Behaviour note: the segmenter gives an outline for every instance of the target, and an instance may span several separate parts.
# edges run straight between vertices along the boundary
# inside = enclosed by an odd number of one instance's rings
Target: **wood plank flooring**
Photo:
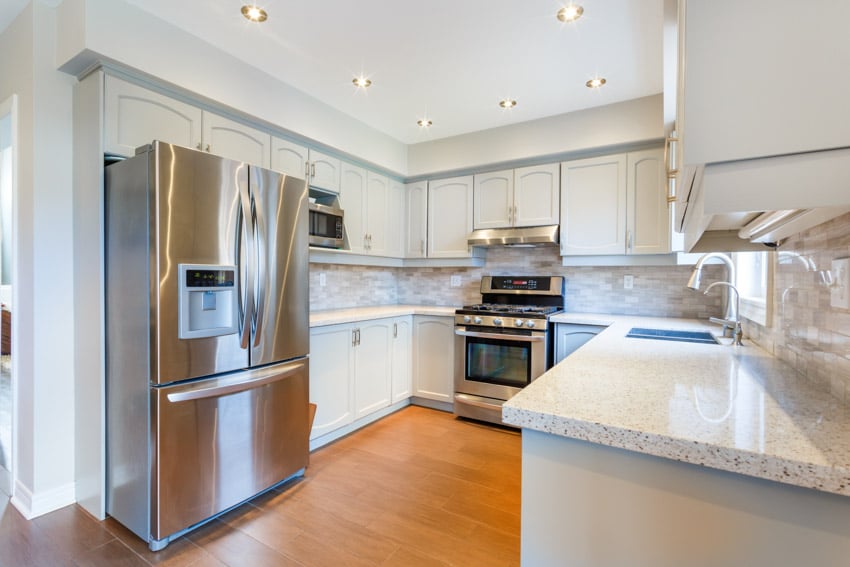
[[[305,477],[266,494],[170,544],[165,550],[153,554],[147,545],[111,518],[99,523],[77,506],[70,506],[28,522],[5,500],[0,501],[0,566],[140,566],[155,565],[204,567],[209,566],[436,566],[440,565],[489,566],[519,565],[521,434],[455,418],[447,413],[411,406],[313,453]]]

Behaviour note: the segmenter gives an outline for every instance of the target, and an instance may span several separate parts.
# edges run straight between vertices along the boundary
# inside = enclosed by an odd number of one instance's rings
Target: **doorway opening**
[[[14,285],[15,248],[14,201],[16,177],[16,158],[15,154],[16,134],[16,98],[14,95],[0,104],[0,491],[7,496],[11,495],[14,476],[13,466],[15,455],[13,442],[16,407],[16,372],[12,361],[15,343],[13,339]]]

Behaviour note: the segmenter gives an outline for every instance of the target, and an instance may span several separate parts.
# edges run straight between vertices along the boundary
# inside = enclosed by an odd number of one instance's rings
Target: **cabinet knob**
[[[205,150],[205,151],[209,153],[210,151],[210,144],[207,144]]]

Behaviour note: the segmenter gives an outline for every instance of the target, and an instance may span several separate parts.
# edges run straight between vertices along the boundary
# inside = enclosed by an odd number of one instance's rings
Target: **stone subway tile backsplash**
[[[789,239],[780,246],[775,257],[774,313],[772,322],[766,327],[747,321],[744,328],[747,335],[763,348],[786,362],[807,378],[827,389],[837,398],[850,405],[850,311],[831,306],[831,290],[829,284],[833,277],[831,266],[834,259],[850,257],[850,213],[820,225]]]
[[[456,306],[481,302],[480,280],[483,275],[563,275],[566,279],[566,306],[568,311],[696,318],[704,319],[720,313],[720,295],[704,296],[685,287],[691,272],[691,266],[562,267],[558,248],[492,248],[487,251],[486,265],[481,268],[380,268],[316,264],[310,265],[311,309],[318,310],[393,303]],[[706,282],[720,279],[723,274],[721,266],[706,266],[705,271]],[[634,288],[626,291],[622,285],[625,274],[634,276]],[[460,275],[461,287],[450,287],[451,275]],[[319,273],[325,273],[326,285],[320,288]]]

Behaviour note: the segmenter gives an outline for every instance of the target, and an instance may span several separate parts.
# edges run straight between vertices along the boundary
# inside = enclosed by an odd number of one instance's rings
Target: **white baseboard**
[[[24,485],[20,481],[16,481],[14,492],[11,502],[26,519],[30,520],[71,504],[75,503],[75,484],[71,483],[49,490],[34,494]]]

